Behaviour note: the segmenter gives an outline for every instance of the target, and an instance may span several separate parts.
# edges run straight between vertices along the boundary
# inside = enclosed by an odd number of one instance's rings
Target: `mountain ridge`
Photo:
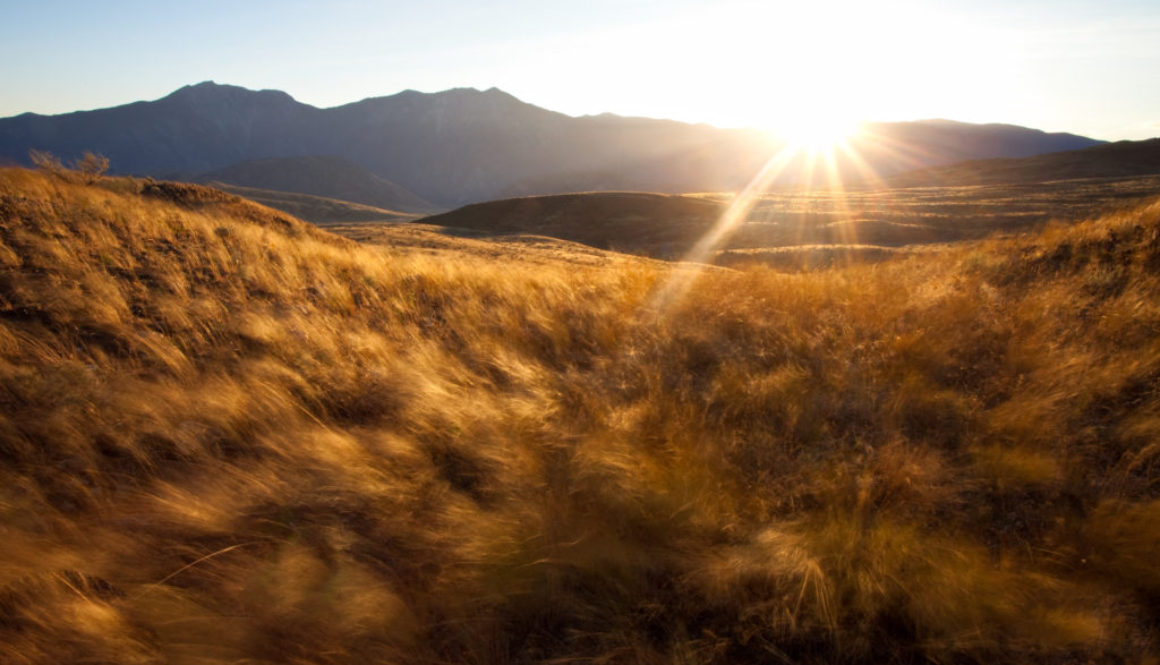
[[[1121,141],[1103,144],[1079,150],[1064,151],[1014,159],[973,160],[946,166],[899,174],[891,179],[892,183],[903,186],[941,185],[951,183],[962,185],[976,185],[1110,177],[1125,177],[1160,173],[1160,138],[1141,141]]]
[[[258,90],[206,81],[183,87],[157,100],[49,116],[24,114],[0,120],[0,157],[27,164],[28,149],[48,150],[68,160],[89,149],[109,157],[114,172],[172,178],[213,170],[256,159],[337,155],[442,207],[460,205],[512,194],[548,194],[589,189],[645,189],[667,193],[740,189],[782,145],[765,132],[609,114],[575,117],[527,103],[500,89],[455,88],[431,94],[410,90],[327,108],[308,105],[279,90]],[[998,128],[965,124],[880,123],[872,126],[877,145],[860,145],[871,168],[880,176],[974,158],[1014,157],[1099,144],[1095,139],[1009,126]],[[846,179],[857,173],[856,163],[848,160],[836,168]]]

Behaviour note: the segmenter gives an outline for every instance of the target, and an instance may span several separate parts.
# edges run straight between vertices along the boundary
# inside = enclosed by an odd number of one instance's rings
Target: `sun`
[[[815,113],[802,113],[783,121],[777,131],[788,144],[798,151],[812,153],[830,152],[843,146],[847,140],[859,133],[861,123],[850,116],[818,109]]]
[[[861,110],[843,97],[842,88],[820,73],[811,76],[803,73],[795,85],[775,88],[765,92],[766,98],[761,105],[765,129],[782,143],[785,148],[800,153],[827,153],[843,148],[848,140],[859,134],[865,124]]]

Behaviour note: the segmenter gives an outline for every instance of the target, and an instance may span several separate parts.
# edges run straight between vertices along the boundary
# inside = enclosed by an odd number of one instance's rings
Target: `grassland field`
[[[18,664],[656,663],[1156,663],[1160,644],[1160,205],[1146,185],[1094,183],[1123,209],[959,242],[810,270],[698,268],[543,238],[461,238],[419,225],[335,227],[361,243],[219,191],[190,185],[0,169],[0,662]],[[1014,189],[987,193],[911,191],[899,199],[774,195],[764,204],[770,227],[834,215],[844,206],[884,221],[946,230],[964,206],[987,228],[999,220],[1084,215],[1093,198],[1038,198]]]

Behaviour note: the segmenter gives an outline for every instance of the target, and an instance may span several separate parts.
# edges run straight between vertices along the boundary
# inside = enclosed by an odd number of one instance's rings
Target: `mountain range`
[[[232,173],[248,173],[251,181],[230,184],[253,186],[254,173],[262,168],[301,169],[307,161],[254,164],[254,160],[325,156],[362,169],[418,211],[427,203],[446,208],[499,197],[595,190],[644,190],[661,192],[722,191],[740,189],[782,145],[766,132],[608,114],[574,117],[528,104],[501,90],[461,88],[435,93],[408,91],[324,109],[299,102],[286,93],[205,82],[182,88],[158,100],[50,116],[28,113],[0,120],[0,161],[26,162],[29,149],[47,150],[67,160],[88,149],[109,157],[113,172],[192,180],[226,180],[212,175],[241,163]],[[883,176],[972,159],[1023,157],[1096,145],[1102,142],[1073,134],[1054,134],[1012,125],[979,125],[938,120],[870,124],[851,142],[861,159],[841,157],[832,170],[844,179]],[[801,179],[801,168],[785,169],[781,183]],[[285,171],[275,178],[284,181],[311,180]]]
[[[891,185],[904,187],[923,186],[1012,184],[1095,178],[1127,178],[1160,173],[1160,138],[1140,141],[1120,141],[1078,150],[1056,152],[1017,159],[991,159],[966,161],[948,166],[929,168],[904,173],[889,179]]]

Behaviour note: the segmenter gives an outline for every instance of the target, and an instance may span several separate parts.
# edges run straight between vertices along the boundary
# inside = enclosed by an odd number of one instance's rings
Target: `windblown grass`
[[[0,174],[0,657],[4,663],[399,663],[1144,662],[1160,646],[1160,390],[1160,205],[1037,234],[841,269],[790,275],[763,269],[705,272],[667,312],[649,308],[669,269],[636,260],[590,265],[539,260],[496,262],[466,247],[454,260],[406,249],[360,245],[212,190],[118,179],[85,185],[20,169]]]

